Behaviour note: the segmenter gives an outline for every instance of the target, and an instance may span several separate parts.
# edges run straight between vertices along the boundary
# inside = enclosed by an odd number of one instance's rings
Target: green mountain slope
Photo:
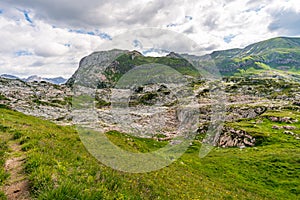
[[[248,46],[243,49],[234,49],[230,50],[218,51],[214,52],[210,55],[215,62],[219,69],[222,75],[232,75],[240,70],[246,70],[252,68],[260,70],[264,70],[258,63],[262,63],[268,66],[273,69],[292,72],[299,72],[300,68],[300,38],[294,38],[280,37],[274,38],[253,44]]]
[[[198,76],[198,71],[186,60],[180,57],[145,57],[140,53],[136,51],[110,50],[112,51],[96,52],[86,57],[81,60],[80,65],[78,69],[72,77],[67,81],[67,85],[73,85],[75,82],[82,85],[87,86],[101,88],[110,87],[114,86],[119,79],[126,73],[137,66],[146,65],[151,66],[151,64],[158,64],[167,66],[175,70],[184,75],[191,76]]]

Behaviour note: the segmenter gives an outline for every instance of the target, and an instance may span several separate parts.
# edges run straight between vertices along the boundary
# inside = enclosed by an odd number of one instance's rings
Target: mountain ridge
[[[41,82],[43,81],[58,85],[63,84],[68,80],[60,76],[58,77],[51,78],[41,77],[37,75],[33,75],[29,76],[26,78],[20,78],[20,77],[8,74],[1,74],[0,77],[8,79],[14,79],[21,80],[25,82],[35,82],[33,81]]]
[[[197,56],[172,52],[163,57],[157,57],[143,56],[139,51],[134,51],[114,49],[109,51],[101,51],[95,52],[81,59],[78,69],[66,83],[67,85],[71,85],[76,81],[83,82],[87,85],[93,85],[99,87],[111,87],[117,82],[120,77],[135,67],[141,65],[153,63],[161,64],[169,66],[184,75],[192,76],[196,77],[200,70],[210,71],[211,66],[216,66],[221,76],[231,76],[242,71],[250,70],[261,72],[265,70],[274,70],[296,74],[300,72],[300,38],[278,37],[249,45],[242,49],[237,48],[212,52],[203,56]],[[208,66],[207,60],[214,64]],[[194,62],[198,66],[193,66]]]

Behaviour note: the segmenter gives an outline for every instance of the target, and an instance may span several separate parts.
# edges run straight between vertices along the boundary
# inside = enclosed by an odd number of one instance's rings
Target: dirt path
[[[5,165],[5,169],[10,175],[10,176],[7,181],[3,188],[8,200],[29,200],[29,183],[24,173],[23,164],[25,160],[25,156],[22,153],[20,145],[14,143],[10,145],[9,145],[12,151],[10,154],[9,158],[6,160]]]

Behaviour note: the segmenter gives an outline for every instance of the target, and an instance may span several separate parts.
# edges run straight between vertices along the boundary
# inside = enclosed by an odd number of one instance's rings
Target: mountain
[[[57,85],[63,84],[68,80],[62,77],[56,77],[54,78],[44,78],[45,81],[48,82],[55,84],[59,84]]]
[[[182,74],[188,76],[197,76],[198,72],[187,60],[179,56],[178,54],[172,53],[165,57],[149,57],[143,56],[140,52],[136,51],[119,50],[113,49],[115,50],[96,52],[88,56],[83,58],[80,62],[78,70],[75,73],[66,83],[68,85],[72,85],[75,83],[93,87],[95,86],[98,88],[104,88],[113,86],[123,75],[132,69],[136,66],[151,64],[159,64],[168,66]]]
[[[31,75],[33,76],[30,76],[27,78],[22,79],[23,81],[28,82],[32,82],[36,81],[39,82],[43,81],[48,82],[55,84],[63,84],[68,80],[63,78],[63,77],[47,78],[40,77],[36,75]]]
[[[213,59],[213,60],[220,71],[221,75],[232,75],[237,72],[241,70],[246,70],[250,68],[258,70],[263,70],[267,68],[271,68],[277,70],[281,70],[291,72],[300,71],[300,38],[277,37],[250,45],[242,49],[233,49],[220,51],[216,51],[208,55]]]
[[[21,79],[19,77],[7,74],[1,74],[0,76],[1,78],[12,79]]]
[[[76,80],[85,85],[96,86],[99,88],[111,87],[127,72],[136,66],[153,63],[167,65],[184,75],[191,76],[197,76],[199,72],[213,70],[211,66],[216,66],[221,75],[226,76],[231,76],[237,73],[252,74],[260,74],[271,69],[275,72],[282,73],[288,73],[299,77],[300,63],[300,38],[277,37],[250,45],[242,49],[232,49],[219,51],[215,51],[210,54],[202,56],[197,56],[185,54],[179,54],[172,52],[164,57],[146,57],[137,51],[115,50],[95,52],[88,56],[83,58],[80,62],[79,68],[71,78],[67,81],[67,85],[72,85]],[[197,66],[197,71],[192,63],[199,64],[200,60],[200,66]],[[213,65],[202,62],[201,61],[210,61]]]
[[[12,79],[16,79],[21,80],[27,82],[32,82],[36,81],[39,82],[43,81],[59,85],[62,84],[63,84],[68,80],[62,77],[48,78],[47,78],[36,76],[38,75],[33,75],[26,78],[20,78],[16,76],[7,74],[3,74],[1,75],[0,76],[1,78]]]

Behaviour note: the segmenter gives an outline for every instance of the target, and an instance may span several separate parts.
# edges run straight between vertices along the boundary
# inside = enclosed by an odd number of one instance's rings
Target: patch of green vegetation
[[[256,66],[257,66],[262,69],[267,70],[271,70],[271,67],[264,63],[260,62],[255,62]]]
[[[68,101],[64,100],[54,99],[55,100],[51,100],[51,104],[54,104],[55,106],[55,104],[59,106],[62,105],[64,106],[70,104],[70,101],[66,100]]]
[[[291,125],[295,127],[295,130],[292,132],[300,135],[300,121],[299,123],[300,117],[298,111],[290,110],[271,111],[273,110],[264,113],[259,117],[255,119],[247,120],[248,119],[237,121],[239,122],[228,123],[228,125],[237,129],[241,129],[247,132],[253,136],[257,139],[257,145],[263,146],[270,145],[274,147],[282,146],[283,144],[287,147],[289,146],[300,147],[300,143],[294,137],[283,135],[284,129],[275,129],[271,127],[276,126],[281,127],[287,125]],[[298,121],[292,124],[285,122],[274,122],[270,120],[270,117],[281,117],[279,118],[289,117],[293,119]]]
[[[158,97],[158,93],[156,92],[146,92],[146,93],[142,95],[139,99],[139,102],[145,105],[154,105],[155,102],[154,102],[157,97]]]
[[[7,97],[1,94],[0,95],[0,100],[9,100]]]
[[[100,98],[96,99],[96,106],[95,104],[96,108],[100,108],[107,107],[111,105],[111,102],[108,102],[102,99],[98,99]]]
[[[72,97],[66,97],[62,100],[58,99],[55,99],[48,101],[38,99],[40,98],[34,97],[35,98],[31,101],[37,104],[38,105],[48,106],[55,107],[60,107],[68,105],[72,105]]]
[[[9,177],[9,174],[4,170],[4,166],[6,157],[6,153],[8,152],[8,147],[7,143],[8,137],[3,134],[8,134],[9,127],[4,125],[0,124],[0,187],[4,184],[5,180]],[[0,194],[0,199],[5,199],[5,196],[3,192],[1,195],[1,191]]]
[[[93,105],[95,99],[92,97],[88,95],[86,95],[82,94],[84,95],[73,96],[72,100],[71,104],[72,103],[73,108],[85,108],[86,106]]]
[[[9,174],[5,172],[4,167],[4,166],[6,155],[5,155],[8,150],[7,142],[1,140],[0,143],[0,186],[2,186],[4,182],[9,176]]]
[[[22,133],[18,131],[14,131],[13,135],[13,139],[16,140],[21,138],[22,137]]]
[[[9,107],[8,106],[4,104],[0,104],[0,108],[3,109],[9,109]]]
[[[232,60],[235,62],[246,62],[250,60],[253,60],[253,56],[247,56],[240,58],[236,57]]]
[[[32,146],[23,150],[26,155],[25,170],[30,180],[30,189],[31,197],[35,199],[145,199],[297,199],[300,191],[299,185],[300,175],[299,169],[300,157],[299,142],[290,136],[270,129],[272,122],[264,116],[261,117],[262,123],[256,123],[256,119],[229,124],[252,133],[260,134],[267,140],[261,142],[259,146],[245,149],[231,148],[226,149],[214,148],[203,160],[198,157],[201,141],[195,140],[184,155],[169,166],[157,171],[138,174],[130,174],[114,170],[103,165],[88,153],[82,143],[74,127],[62,127],[50,122],[5,109],[0,109],[1,115],[0,125],[21,132],[22,147]],[[107,137],[115,144],[126,150],[137,152],[148,152],[164,146],[167,142],[159,142],[152,139],[143,139],[120,133],[115,131],[107,132]],[[1,136],[12,133],[1,131]],[[300,128],[297,122],[296,127]]]
[[[182,58],[159,57],[131,56],[133,55],[127,54],[123,54],[116,59],[116,65],[115,63],[112,67],[106,68],[106,69],[103,74],[104,74],[108,81],[109,82],[100,82],[97,87],[99,88],[103,88],[113,86],[122,76],[135,67],[143,65],[159,64],[167,66],[175,70],[183,75],[186,75],[194,77],[198,77],[199,73],[197,69],[192,66],[188,61]]]
[[[107,136],[110,140],[112,142],[116,145],[122,148],[132,152],[138,152],[145,153],[149,152],[154,151],[165,146],[168,143],[164,141],[159,142],[155,140],[142,138],[136,137],[128,134],[122,133],[115,131],[110,131],[106,133]]]
[[[43,101],[39,99],[33,99],[32,102],[36,103],[38,105],[47,106],[51,106],[56,107],[57,105],[58,104],[54,104],[46,101]]]
[[[5,194],[3,193],[5,192],[0,191],[0,199],[3,200],[7,200],[7,198]]]

